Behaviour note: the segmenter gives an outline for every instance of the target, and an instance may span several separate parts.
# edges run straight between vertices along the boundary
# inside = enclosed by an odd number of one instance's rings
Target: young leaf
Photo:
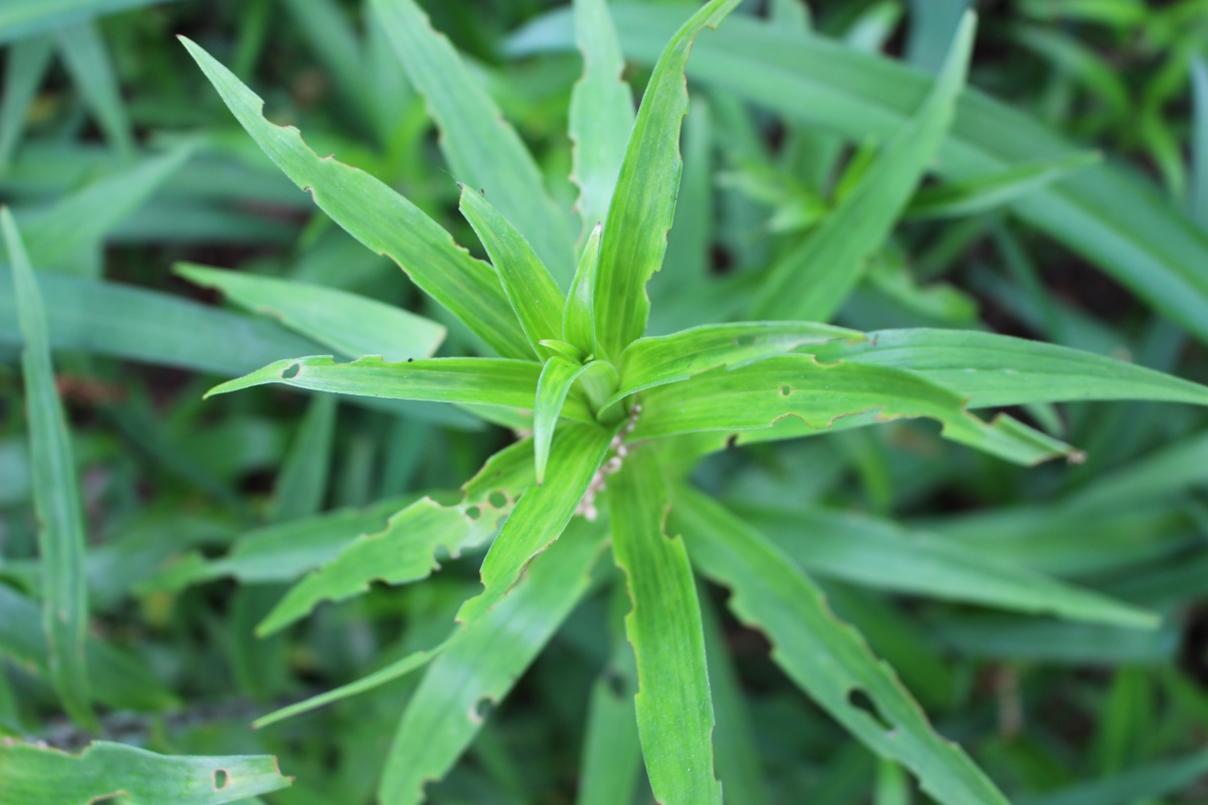
[[[593,304],[596,275],[598,267],[602,225],[596,225],[591,231],[585,244],[565,304],[562,328],[563,338],[580,350],[583,355],[592,355],[596,354]]]
[[[425,783],[442,778],[472,741],[485,720],[482,707],[502,700],[589,588],[589,572],[598,563],[604,530],[580,519],[550,549],[536,558],[511,593],[481,618],[462,627],[439,658],[430,667],[406,706],[390,749],[378,791],[379,801],[403,804],[421,802]]]
[[[476,75],[470,72],[447,38],[434,30],[427,16],[413,0],[372,0],[373,8],[411,82],[427,101],[429,110],[441,131],[440,146],[457,180],[488,195],[503,214],[533,246],[554,275],[564,282],[570,277],[573,263],[573,237],[569,219],[547,193],[536,163],[512,127],[506,121]]]
[[[397,399],[493,405],[526,409],[531,408],[541,365],[535,362],[501,358],[435,358],[395,363],[372,357],[338,364],[331,356],[316,356],[278,361],[246,375],[219,385],[207,392],[207,396],[222,394],[269,383],[277,383],[317,391]],[[571,397],[563,408],[564,416],[586,422],[595,421],[582,401]]]
[[[736,369],[712,371],[682,382],[650,389],[642,395],[642,412],[633,437],[648,438],[710,430],[733,431],[768,429],[773,439],[802,434],[792,427],[777,433],[778,423],[792,416],[805,431],[820,432],[847,425],[862,425],[899,418],[928,417],[943,423],[942,436],[1019,464],[1032,464],[1075,451],[1004,416],[989,425],[966,411],[963,399],[947,389],[903,370],[850,363],[822,364],[813,355],[784,355]]]
[[[947,218],[980,214],[1019,201],[1031,193],[1051,183],[1061,181],[1074,173],[1100,161],[1102,156],[1097,152],[1076,152],[1071,154],[1014,166],[994,174],[946,184],[933,188],[921,188],[914,196],[905,211],[905,217],[915,219]]]
[[[584,71],[572,92],[569,115],[569,134],[572,144],[573,169],[572,178],[579,187],[578,210],[585,229],[590,231],[604,222],[634,123],[633,95],[629,86],[622,78],[624,62],[605,0],[574,0],[575,41],[583,57]]]
[[[1066,347],[991,333],[920,328],[869,332],[863,341],[829,344],[816,351],[821,360],[841,359],[857,363],[906,369],[967,397],[971,408],[1045,402],[1136,399],[1208,405],[1208,387],[1142,367]]]
[[[605,225],[595,288],[594,312],[597,346],[603,358],[615,358],[630,342],[644,334],[649,311],[646,283],[660,269],[667,246],[667,234],[672,226],[682,164],[679,151],[680,128],[688,109],[688,95],[683,73],[694,42],[705,27],[715,28],[737,5],[739,0],[711,0],[682,25],[663,50],[644,93],[619,174]]]
[[[772,644],[772,659],[827,712],[879,755],[899,762],[918,777],[924,791],[942,802],[1003,804],[1008,801],[959,747],[937,734],[892,670],[874,656],[858,633],[832,616],[820,591],[773,545],[707,496],[682,487],[675,489],[671,520],[687,541],[694,561],[707,577],[730,589],[729,607],[741,621],[765,633]]]
[[[461,320],[467,327],[504,356],[525,357],[532,355],[493,271],[456,245],[449,234],[416,206],[367,173],[327,158],[320,159],[303,141],[296,128],[272,125],[263,115],[263,101],[194,42],[180,38],[241,125],[273,161],[297,186],[309,190],[316,204],[351,235],[374,252],[392,258],[422,290]]]
[[[475,231],[490,257],[514,312],[534,348],[543,339],[559,339],[562,333],[563,299],[557,284],[526,238],[479,192],[463,185],[460,198],[459,209]]]
[[[304,282],[259,276],[245,272],[212,269],[186,263],[175,266],[175,273],[201,286],[219,290],[230,300],[250,311],[269,315],[302,335],[310,337],[345,356],[353,358],[374,354],[390,361],[430,357],[444,339],[447,330],[444,326],[394,306],[336,289]]]
[[[5,66],[3,90],[0,94],[0,169],[7,169],[25,126],[27,112],[49,65],[52,51],[50,40],[43,38],[32,38],[15,44],[9,48]]]
[[[1051,613],[1068,619],[1139,628],[1152,628],[1158,621],[1156,615],[983,554],[980,548],[923,533],[908,532],[891,523],[855,514],[800,507],[772,509],[765,507],[747,513],[746,520],[809,572],[875,588],[1036,614]]]
[[[608,497],[616,562],[625,575],[632,608],[626,619],[626,631],[635,653],[638,681],[635,703],[638,728],[651,787],[657,801],[671,803],[721,803],[722,789],[714,774],[712,737],[714,722],[700,610],[694,579],[683,540],[664,531],[669,502],[658,459],[650,449],[631,452],[610,485]]]
[[[862,276],[866,260],[883,244],[939,147],[954,116],[957,96],[964,83],[973,44],[975,17],[968,12],[959,25],[947,61],[930,94],[911,121],[886,142],[853,189],[843,197],[836,209],[797,247],[771,268],[759,290],[756,308],[760,318],[830,320]]]
[[[618,399],[654,387],[680,381],[716,368],[748,364],[770,356],[792,352],[803,345],[821,345],[832,341],[861,342],[865,336],[856,331],[812,322],[740,322],[726,324],[702,325],[665,336],[647,337],[636,340],[626,348],[621,358],[621,385],[616,395]]]
[[[344,545],[337,555],[295,585],[256,629],[261,635],[275,632],[307,615],[323,600],[340,601],[368,591],[374,580],[396,585],[423,579],[439,568],[438,549],[454,559],[464,550],[477,546],[494,534],[500,523],[512,510],[516,500],[532,482],[529,442],[519,442],[494,455],[476,476],[464,485],[461,500],[454,505],[442,505],[426,496],[395,513],[380,530],[368,531]]]
[[[583,375],[600,370],[611,371],[611,376],[615,379],[615,373],[607,363],[597,361],[581,366],[554,355],[545,363],[538,381],[533,419],[533,433],[536,475],[536,483],[543,483],[551,445],[557,422],[568,395],[575,382]]]
[[[485,556],[480,570],[483,592],[462,605],[457,617],[458,622],[467,623],[479,618],[506,596],[533,559],[555,542],[566,528],[604,460],[615,431],[594,425],[568,424],[558,431],[552,444],[547,482],[531,486],[524,492]]]
[[[55,37],[59,52],[83,98],[91,106],[101,129],[107,138],[122,155],[130,155],[134,148],[131,128],[116,77],[102,38],[93,23],[85,22],[56,30]]]
[[[176,803],[180,805],[212,805],[246,799],[288,787],[293,780],[281,775],[276,758],[271,756],[167,756],[131,746],[102,741],[93,742],[77,755],[42,745],[0,741],[0,800],[9,805],[42,805],[49,802],[78,803],[120,800],[132,803]]]
[[[71,440],[62,404],[57,393],[41,294],[15,223],[7,208],[0,208],[0,231],[6,244],[20,327],[24,342],[22,364],[32,467],[34,502],[39,524],[38,541],[42,562],[42,621],[48,644],[50,677],[69,715],[83,725],[94,725],[85,649],[88,614],[84,526]]]

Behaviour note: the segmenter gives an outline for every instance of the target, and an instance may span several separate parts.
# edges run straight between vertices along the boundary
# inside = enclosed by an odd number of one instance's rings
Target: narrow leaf
[[[98,16],[161,3],[165,0],[52,0],[6,0],[0,11],[0,45],[40,33],[65,27],[69,25],[86,21]]]
[[[271,520],[286,521],[315,515],[322,509],[328,486],[337,412],[337,399],[331,395],[317,395],[310,403],[283,463],[275,485],[270,510]]]
[[[1201,228],[1208,230],[1208,63],[1202,58],[1196,58],[1192,64],[1193,115],[1192,144],[1191,211]]]
[[[604,460],[615,431],[594,425],[568,424],[558,431],[552,446],[546,483],[531,485],[522,495],[485,556],[480,570],[483,592],[463,605],[457,616],[458,622],[467,623],[479,618],[508,594],[532,560],[555,542],[566,528]]]
[[[379,801],[405,805],[422,801],[424,784],[443,777],[473,740],[485,719],[481,707],[501,701],[589,588],[589,574],[598,561],[604,530],[579,520],[548,551],[536,558],[510,595],[478,621],[465,625],[427,672],[406,706],[390,749],[378,791]]]
[[[906,217],[916,219],[948,218],[973,215],[988,212],[1005,205],[1018,202],[1029,194],[1051,183],[1061,181],[1074,173],[1100,161],[1101,157],[1097,152],[1078,152],[1014,166],[997,173],[919,190],[914,196],[905,212]]]
[[[919,328],[870,332],[864,341],[831,344],[817,351],[823,361],[837,358],[858,363],[906,369],[967,397],[971,408],[1045,402],[1136,399],[1208,405],[1208,387],[1128,363],[1061,346],[990,333]]]
[[[852,190],[844,196],[835,210],[795,249],[771,268],[759,292],[756,308],[760,318],[830,320],[863,274],[866,260],[880,248],[934,156],[954,116],[957,96],[964,83],[974,38],[975,18],[970,12],[961,21],[945,65],[933,89],[914,117],[885,143]]]
[[[89,803],[120,799],[132,803],[176,803],[180,805],[208,805],[242,800],[288,787],[292,780],[281,775],[276,758],[271,756],[168,756],[121,744],[99,741],[91,744],[77,755],[40,745],[0,741],[0,799],[8,805],[43,805],[50,802]]]
[[[309,190],[316,204],[350,234],[368,248],[395,261],[421,289],[446,308],[501,355],[524,358],[531,353],[493,271],[456,245],[450,235],[416,206],[372,176],[329,158],[319,158],[304,142],[296,128],[275,126],[263,117],[263,101],[199,46],[182,37],[184,44],[241,125],[272,160],[298,187]]]
[[[672,511],[674,525],[683,531],[695,561],[707,577],[731,590],[730,609],[746,624],[763,632],[772,644],[772,659],[806,692],[835,719],[882,757],[895,760],[915,774],[926,792],[943,803],[1007,803],[1005,798],[959,747],[936,733],[919,707],[889,667],[874,656],[861,636],[832,615],[820,590],[773,545],[707,496],[687,489],[676,489]]]
[[[668,42],[647,85],[626,151],[605,224],[595,291],[594,310],[597,346],[603,358],[616,357],[629,343],[643,334],[650,310],[645,285],[662,264],[673,219],[682,166],[679,148],[680,130],[689,105],[684,72],[694,41],[706,26],[714,28],[737,6],[739,0],[712,0],[693,15]]]
[[[500,277],[506,295],[530,343],[535,346],[542,340],[560,338],[562,331],[563,305],[562,294],[549,271],[525,238],[479,191],[463,186],[460,198],[459,209],[478,235]]]
[[[670,503],[656,456],[649,449],[631,453],[611,483],[608,496],[616,562],[625,574],[632,608],[626,619],[626,630],[636,658],[638,689],[635,700],[638,728],[651,787],[657,801],[668,803],[721,803],[721,786],[715,777],[712,738],[714,719],[706,662],[702,622],[694,579],[682,537],[667,535],[664,525]]]
[[[582,366],[556,356],[550,358],[543,367],[537,385],[533,419],[533,431],[536,477],[538,485],[543,482],[556,425],[569,392],[578,378],[599,363]]]
[[[85,22],[57,30],[55,36],[59,52],[83,98],[92,109],[101,129],[107,138],[121,154],[127,155],[133,152],[133,140],[130,123],[108,53],[95,23]]]
[[[49,65],[52,49],[50,41],[44,38],[32,38],[26,41],[15,43],[9,48],[5,66],[3,91],[0,95],[0,169],[7,169],[25,126],[29,107]]]
[[[488,195],[508,221],[512,223],[533,246],[554,275],[564,282],[570,278],[573,264],[573,236],[569,219],[546,192],[537,164],[513,128],[508,124],[476,75],[470,72],[447,38],[434,30],[427,16],[413,0],[372,0],[373,8],[410,80],[427,101],[430,114],[441,131],[440,146],[457,180]]]
[[[39,524],[38,542],[42,563],[42,621],[49,648],[50,679],[70,716],[85,726],[94,724],[85,649],[88,614],[84,525],[72,446],[65,414],[57,392],[42,299],[17,227],[7,208],[0,208],[0,226],[7,249],[20,327],[24,341],[22,365],[32,468],[34,503]]]
[[[262,313],[278,319],[291,329],[349,357],[373,355],[392,361],[404,361],[409,358],[431,357],[445,337],[446,329],[442,325],[391,305],[333,288],[298,281],[264,277],[244,272],[211,269],[191,264],[178,264],[174,272],[201,286],[219,290],[230,300],[252,312]]]
[[[575,42],[582,55],[584,68],[582,76],[573,89],[569,114],[569,135],[572,142],[573,171],[572,178],[579,187],[578,210],[585,229],[592,230],[605,220],[634,122],[634,104],[631,88],[622,78],[624,62],[605,0],[574,0]]]
[[[591,231],[585,244],[566,300],[562,328],[563,338],[580,350],[583,355],[592,355],[596,353],[593,303],[599,256],[602,226],[597,224]]]

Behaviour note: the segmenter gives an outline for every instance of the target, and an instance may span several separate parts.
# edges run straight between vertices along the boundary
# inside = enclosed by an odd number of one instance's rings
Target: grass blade
[[[26,122],[26,114],[50,63],[52,48],[50,42],[44,38],[32,38],[13,44],[9,49],[5,69],[3,92],[0,96],[0,170],[7,170],[12,156],[17,147]]]
[[[208,805],[242,800],[288,787],[293,780],[281,775],[276,758],[271,756],[168,756],[121,744],[99,741],[91,744],[77,755],[44,746],[0,741],[0,798],[9,805],[39,805],[50,802],[95,802],[119,798],[133,803],[170,802],[182,805]]]
[[[624,62],[605,0],[574,0],[575,40],[583,58],[584,70],[572,93],[569,115],[569,133],[573,149],[572,179],[580,188],[577,208],[585,229],[590,231],[605,220],[634,122],[634,105],[632,91],[622,77]]]
[[[923,789],[940,802],[1005,803],[1006,799],[961,749],[936,733],[917,704],[888,666],[876,658],[858,633],[832,615],[821,592],[776,547],[705,495],[686,489],[675,490],[672,520],[689,544],[694,561],[709,578],[731,590],[730,607],[739,619],[767,634],[773,645],[772,659],[828,713],[879,755],[899,762],[918,777]]]
[[[159,4],[165,0],[7,0],[0,10],[0,44],[4,44],[45,32],[84,22],[100,16],[126,10]]]
[[[130,155],[134,147],[130,123],[108,53],[98,31],[93,23],[86,22],[57,30],[55,36],[59,53],[81,94],[92,110],[104,135],[121,155]]]
[[[975,16],[969,12],[958,27],[947,60],[930,94],[910,121],[894,134],[883,146],[852,189],[803,243],[771,267],[760,289],[755,308],[760,318],[826,321],[833,317],[863,274],[868,259],[882,246],[936,153],[954,117],[957,97],[964,84],[974,39]]]
[[[372,0],[373,8],[411,82],[427,100],[430,113],[441,131],[440,145],[457,180],[486,194],[532,245],[556,278],[568,282],[573,268],[573,237],[569,219],[547,193],[536,163],[512,127],[506,121],[476,75],[470,72],[447,38],[433,29],[427,15],[411,0]]]
[[[591,231],[585,244],[565,302],[562,330],[564,340],[578,348],[583,355],[590,356],[596,354],[594,315],[593,305],[596,277],[598,266],[602,226],[597,225]]]
[[[665,525],[669,503],[661,469],[653,452],[640,450],[629,455],[609,487],[609,501],[616,562],[625,575],[632,607],[626,618],[626,631],[636,658],[638,684],[635,705],[639,733],[651,787],[657,801],[671,803],[721,803],[722,787],[715,777],[712,739],[714,719],[706,662],[703,629],[694,578],[682,537],[667,535]]]
[[[39,522],[38,540],[42,563],[43,626],[49,649],[49,672],[55,688],[70,716],[85,726],[94,724],[85,649],[88,614],[84,526],[71,440],[62,404],[57,393],[42,298],[17,227],[7,208],[0,208],[0,227],[7,250],[20,327],[24,341],[22,360],[35,508]]]
[[[366,173],[331,159],[321,159],[305,144],[296,128],[275,126],[263,117],[263,102],[222,65],[189,39],[181,39],[238,121],[279,168],[299,187],[308,189],[319,207],[366,247],[395,261],[419,288],[448,309],[472,331],[504,356],[525,357],[531,353],[493,271],[456,245],[447,232],[405,198]]]
[[[351,358],[373,355],[392,361],[431,357],[444,338],[447,330],[444,326],[396,307],[340,290],[298,281],[257,276],[244,272],[212,269],[190,264],[178,264],[174,272],[200,286],[219,290],[230,300],[251,312],[263,313],[279,320],[291,329]]]
[[[694,41],[706,26],[714,28],[736,7],[738,0],[712,0],[683,24],[666,46],[647,85],[626,151],[606,220],[595,289],[594,313],[597,345],[601,358],[617,357],[627,344],[643,334],[649,313],[646,284],[662,264],[667,246],[667,234],[672,225],[682,166],[679,145],[681,127],[689,106],[684,72]]]

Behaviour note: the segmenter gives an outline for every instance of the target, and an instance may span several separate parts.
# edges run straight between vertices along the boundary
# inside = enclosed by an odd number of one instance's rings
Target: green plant
[[[552,208],[517,140],[460,77],[456,57],[408,0],[374,4],[412,79],[425,94],[451,142],[450,159],[490,185],[462,188],[460,208],[487,250],[490,267],[473,259],[412,204],[363,172],[314,155],[294,130],[275,127],[261,116],[261,101],[195,44],[184,42],[244,128],[294,182],[309,190],[320,207],[363,244],[392,258],[420,288],[450,311],[501,358],[287,359],[215,388],[211,395],[274,382],[315,391],[498,408],[503,421],[527,423],[530,409],[532,436],[496,455],[451,508],[423,498],[395,515],[385,531],[359,539],[292,589],[260,627],[267,634],[306,615],[319,601],[356,595],[377,578],[395,584],[426,578],[444,552],[452,556],[492,539],[481,568],[482,592],[463,603],[448,638],[364,680],[262,720],[265,724],[432,664],[427,677],[442,686],[447,656],[484,665],[474,676],[516,673],[540,648],[537,640],[522,657],[489,649],[517,618],[547,638],[579,595],[608,535],[630,606],[624,628],[634,654],[637,727],[653,793],[663,802],[721,801],[712,743],[714,722],[700,610],[689,553],[703,575],[731,589],[734,613],[770,636],[778,664],[827,711],[880,754],[910,769],[934,798],[952,802],[1004,802],[996,788],[963,754],[934,733],[894,674],[877,661],[857,634],[831,616],[818,589],[766,537],[684,483],[698,457],[728,445],[797,437],[904,417],[934,418],[947,438],[1026,465],[1077,451],[1004,415],[985,423],[966,407],[1025,405],[1076,399],[1146,399],[1208,404],[1208,389],[1089,354],[985,333],[915,330],[861,333],[809,321],[831,317],[904,208],[950,122],[973,38],[973,18],[964,19],[936,85],[913,119],[870,160],[839,205],[798,253],[763,278],[754,308],[775,320],[705,325],[658,337],[643,337],[650,309],[645,286],[663,262],[680,177],[679,128],[689,106],[682,75],[695,37],[727,16],[737,0],[713,0],[683,25],[662,52],[633,121],[605,8],[598,2],[575,3],[588,67],[571,107],[584,240],[570,285],[566,217]],[[445,773],[480,721],[474,708],[505,693],[498,686],[459,690],[460,727],[431,721],[456,719],[422,686],[404,715],[378,794],[390,803],[416,800],[425,782]],[[1106,623],[1140,626],[1156,622],[1143,611],[1050,580],[1018,574],[987,599],[1005,607],[1023,589],[1023,606]],[[556,604],[539,587],[565,584]],[[480,137],[460,147],[456,141],[476,128]]]
[[[1036,111],[1049,127],[965,87],[976,24],[964,1],[913,3],[905,67],[875,55],[903,18],[898,1],[821,4],[815,21],[797,0],[770,0],[765,21],[722,0],[699,7],[585,0],[533,20],[529,4],[432,3],[433,19],[475,55],[457,51],[413,0],[367,0],[362,34],[335,0],[288,0],[279,43],[270,0],[207,8],[178,3],[101,28],[94,15],[156,3],[15,0],[0,13],[0,44],[11,42],[0,109],[0,191],[14,198],[0,219],[11,283],[0,279],[0,357],[20,346],[26,415],[4,417],[0,455],[0,591],[0,735],[0,802],[220,802],[267,794],[282,802],[548,799],[627,803],[646,782],[658,802],[911,801],[909,773],[939,802],[1003,802],[1006,796],[1126,803],[1190,787],[1208,764],[1199,744],[1208,703],[1197,683],[1195,600],[1203,594],[1203,416],[1208,388],[1140,365],[1192,375],[1203,363],[1176,328],[1131,307],[1105,318],[1071,304],[1034,265],[1052,247],[1017,228],[1008,211],[1095,263],[1193,335],[1204,337],[1208,239],[1143,180],[1052,132],[1062,130],[1153,157],[1170,192],[1201,216],[1208,185],[1208,94],[1200,66],[1194,124],[1165,113],[1202,37],[1195,0],[1150,12],[1142,4],[1055,2],[983,10],[1008,24],[987,32],[1066,69],[1049,79],[984,61],[985,85]],[[185,83],[158,80],[182,50],[160,44],[179,29],[230,53],[230,70],[187,37],[183,44],[246,133],[223,131]],[[1115,48],[1171,49],[1141,85],[1142,134],[1130,130],[1131,88],[1113,79],[1091,47],[1105,29]],[[270,123],[249,84],[256,65],[291,86],[289,109],[307,134]],[[176,257],[176,276],[264,319],[118,281],[169,287],[159,269]],[[1093,737],[1044,720],[1056,697],[1095,725]],[[57,51],[72,85],[34,101]],[[997,335],[1003,311],[1052,343]],[[309,392],[300,410],[287,391],[213,397],[268,384]],[[987,271],[969,245],[989,244],[1008,271]],[[211,269],[230,246],[255,272]],[[166,381],[126,361],[205,374]],[[565,756],[564,736],[582,736],[581,766]],[[315,89],[313,62],[339,97]],[[475,237],[486,261],[457,245]],[[478,61],[504,51],[527,62]]]

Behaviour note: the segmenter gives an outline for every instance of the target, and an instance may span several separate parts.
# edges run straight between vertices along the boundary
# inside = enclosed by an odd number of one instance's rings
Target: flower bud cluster
[[[576,510],[576,514],[585,518],[590,522],[595,522],[599,515],[596,500],[597,496],[605,491],[607,476],[614,474],[620,470],[629,451],[625,441],[636,427],[641,408],[640,404],[634,404],[626,423],[613,438],[609,447],[611,454],[596,472],[591,480],[585,493]]]

